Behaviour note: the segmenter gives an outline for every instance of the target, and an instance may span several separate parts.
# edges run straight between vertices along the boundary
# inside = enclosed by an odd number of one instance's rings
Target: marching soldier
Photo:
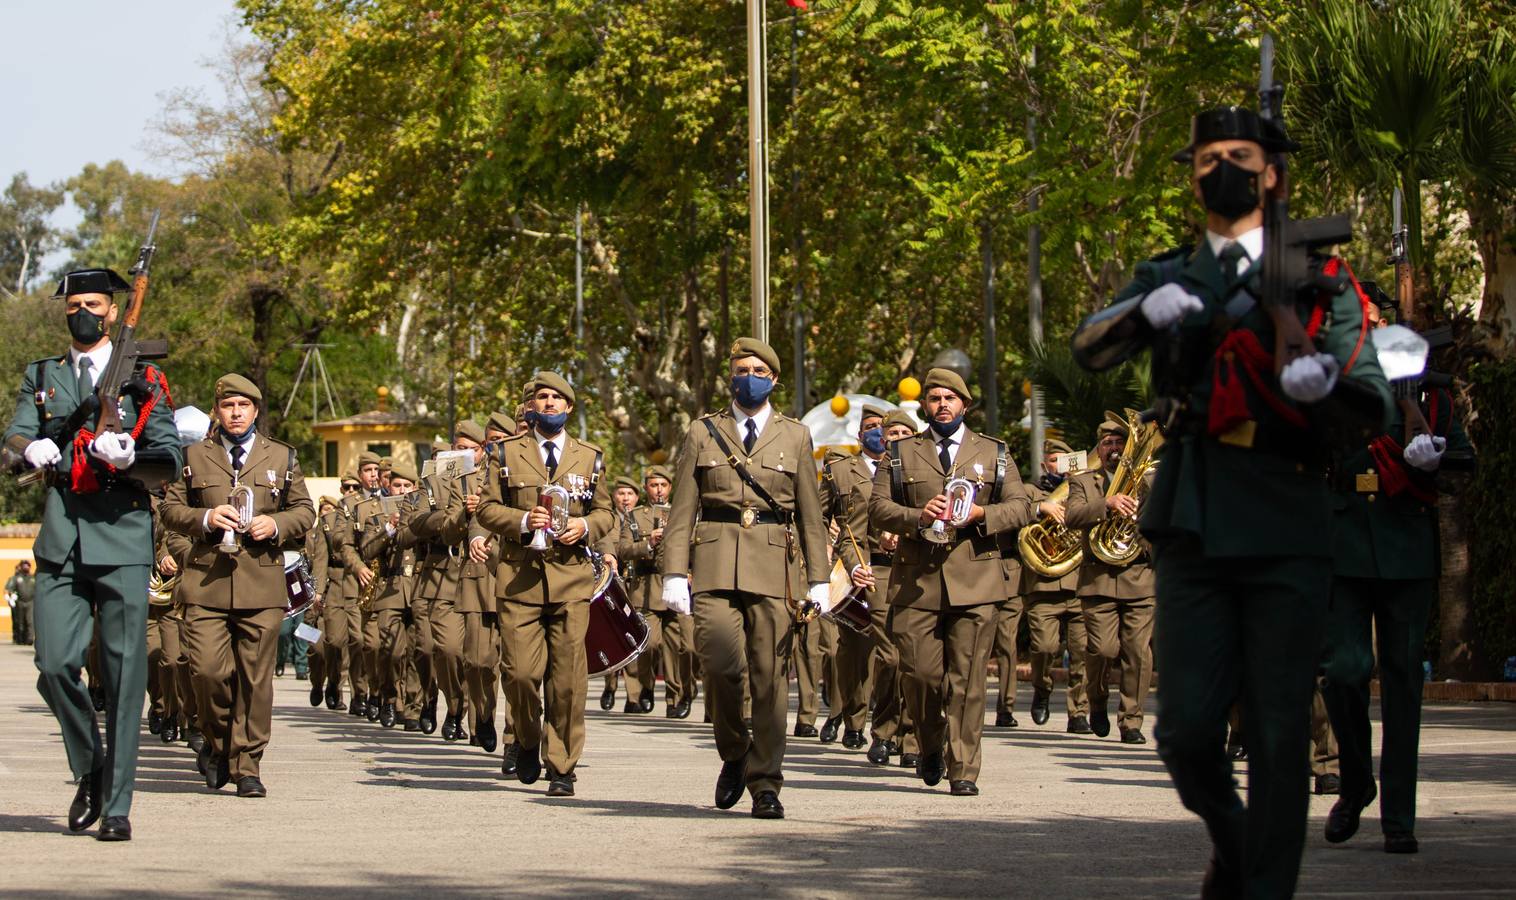
[[[1152,675],[1151,641],[1153,628],[1155,577],[1144,550],[1139,558],[1126,566],[1114,566],[1092,554],[1088,529],[1114,516],[1134,518],[1139,508],[1136,498],[1124,493],[1107,496],[1107,489],[1130,439],[1126,423],[1109,418],[1098,427],[1096,451],[1100,467],[1070,476],[1065,525],[1069,528],[1084,531],[1084,557],[1078,571],[1078,594],[1088,637],[1087,686],[1091,730],[1101,738],[1110,734],[1108,704],[1110,668],[1118,662],[1121,670],[1118,724],[1121,743],[1144,744],[1142,705],[1149,689]]]
[[[668,503],[672,484],[671,473],[664,466],[648,467],[644,477],[648,504],[635,507],[624,516],[619,534],[618,551],[632,606],[643,611],[649,625],[649,638],[643,653],[634,664],[636,672],[628,675],[629,698],[634,684],[638,686],[639,697],[648,700],[638,708],[650,708],[657,670],[661,662],[664,675],[666,717],[676,719],[688,718],[693,697],[688,686],[682,679],[681,658],[686,649],[679,614],[667,608],[663,600],[663,579],[659,571],[670,508]]]
[[[530,431],[501,442],[499,462],[479,501],[476,532],[470,543],[483,547],[488,531],[499,536],[500,564],[496,580],[502,638],[506,697],[511,707],[515,734],[517,779],[531,785],[540,775],[544,756],[550,780],[548,797],[574,796],[575,768],[584,744],[584,706],[588,677],[584,643],[595,576],[594,564],[584,549],[603,539],[614,525],[608,495],[599,485],[603,472],[603,454],[599,447],[571,438],[563,428],[577,400],[573,389],[558,373],[538,372],[531,407],[536,422]],[[542,490],[552,484],[564,489],[569,497],[568,522],[553,532],[553,512],[542,504]],[[545,550],[532,546],[538,534]]]
[[[327,560],[327,583],[316,585],[323,599],[314,627],[322,631],[322,639],[309,650],[312,654],[310,704],[317,707],[324,699],[326,707],[334,711],[342,709],[341,682],[351,665],[352,622],[356,598],[346,593],[349,580],[343,561],[342,548],[350,540],[351,522],[342,510],[343,500],[339,500],[328,509],[325,502],[315,532],[324,545],[323,552]],[[344,476],[341,482],[344,498],[360,490],[357,478]]]
[[[31,572],[31,560],[22,560],[17,563],[14,573],[5,583],[5,592],[13,601],[13,644],[28,646],[33,644],[32,631],[32,622],[36,587],[36,577]]]
[[[368,629],[374,616],[362,602],[375,576],[369,560],[364,560],[358,548],[364,529],[380,516],[380,499],[383,495],[379,482],[380,456],[365,450],[359,455],[357,476],[359,484],[357,491],[344,493],[341,509],[347,522],[334,538],[339,547],[344,575],[343,592],[348,611],[347,626],[350,682],[352,690],[348,713],[355,716],[368,716],[370,706],[374,708],[373,719],[378,715],[378,701],[370,702],[370,684],[377,690],[377,676]],[[371,644],[378,644],[376,631]]]
[[[378,561],[378,576],[383,582],[370,606],[377,638],[378,721],[385,728],[393,727],[397,720],[419,727],[421,685],[411,660],[412,642],[408,627],[414,616],[412,604],[416,594],[418,537],[408,524],[417,511],[412,495],[416,487],[415,473],[406,465],[392,465],[388,475],[388,507],[381,505],[381,515],[364,529],[360,547],[361,556]],[[375,701],[371,680],[370,704]]]
[[[811,435],[800,423],[777,412],[768,402],[780,371],[778,356],[765,342],[747,337],[737,339],[729,351],[733,406],[692,423],[678,457],[671,512],[664,536],[664,603],[675,612],[694,616],[696,646],[705,672],[707,704],[722,765],[714,798],[719,809],[731,809],[747,787],[753,797],[754,818],[783,819],[780,800],[788,692],[782,657],[793,649],[795,615],[786,602],[799,606],[808,600],[816,612],[825,613],[829,604],[827,542],[816,483]],[[743,721],[744,678],[751,688],[752,732]]]
[[[1079,579],[1078,568],[1057,577],[1045,576],[1028,565],[1021,565],[1020,593],[1023,598],[1030,639],[1033,692],[1030,717],[1037,726],[1049,721],[1054,667],[1066,643],[1068,655],[1066,694],[1067,733],[1090,734],[1085,658],[1087,639],[1082,607],[1076,595]],[[1059,486],[1066,478],[1054,469],[1050,460],[1044,459],[1042,478],[1037,486],[1023,485],[1027,497],[1035,503],[1039,515],[1063,525],[1066,506],[1051,498],[1051,491],[1043,489],[1043,485]]]
[[[948,369],[933,368],[923,383],[928,430],[890,445],[887,463],[878,468],[869,502],[871,527],[900,535],[889,587],[893,634],[899,646],[905,700],[918,733],[921,757],[915,772],[929,787],[948,777],[953,796],[977,796],[988,659],[998,603],[1005,598],[1006,586],[997,536],[1031,522],[1034,511],[1002,441],[969,431],[962,418],[973,398],[962,378]],[[965,521],[946,525],[944,542],[930,541],[926,535],[941,518],[954,514],[945,490],[954,478],[968,479],[973,491]]]
[[[316,515],[292,447],[267,436],[256,427],[263,398],[257,386],[241,375],[227,374],[215,383],[217,434],[185,450],[184,476],[169,486],[162,507],[163,525],[192,539],[181,582],[188,649],[201,727],[207,742],[199,754],[208,788],[218,789],[232,780],[240,797],[266,797],[259,766],[270,737],[273,693],[272,674],[287,594],[281,547],[300,546]],[[231,498],[233,486],[251,488],[253,516],[245,523]]]
[[[33,362],[26,368],[4,444],[33,468],[49,468],[43,522],[32,552],[37,562],[34,638],[39,691],[60,725],[70,769],[79,786],[67,818],[70,831],[81,832],[102,817],[99,840],[130,840],[129,814],[134,790],[141,716],[147,677],[147,584],[154,546],[148,493],[131,480],[133,464],[152,455],[177,466],[181,456],[163,375],[154,367],[143,364],[120,401],[123,432],[88,437],[94,419],[81,413],[82,427],[65,434],[81,406],[93,403],[96,381],[106,370],[114,351],[108,332],[120,313],[112,295],[131,288],[109,268],[66,273],[55,296],[64,298],[71,345],[67,353]],[[107,727],[103,744],[92,699],[81,677],[97,626],[103,651],[100,655]]]
[[[1336,295],[1313,288],[1294,297],[1294,306],[1262,307],[1253,299],[1279,287],[1262,281],[1264,200],[1282,184],[1271,156],[1296,148],[1277,124],[1245,109],[1230,106],[1196,115],[1190,144],[1175,157],[1192,166],[1192,187],[1207,209],[1205,238],[1195,250],[1182,249],[1142,264],[1115,306],[1088,319],[1074,338],[1075,357],[1103,367],[1150,343],[1162,410],[1172,420],[1151,494],[1140,517],[1143,534],[1152,542],[1157,575],[1156,649],[1161,717],[1155,729],[1158,748],[1184,804],[1206,821],[1214,849],[1202,890],[1206,896],[1288,896],[1296,885],[1308,807],[1308,715],[1331,582],[1331,503],[1325,470],[1327,424],[1346,433],[1379,434],[1388,422],[1389,394],[1371,342],[1364,339],[1364,307],[1351,284]],[[1223,740],[1228,709],[1240,697],[1247,739],[1249,804],[1243,809]],[[1278,335],[1289,360],[1273,358]],[[1329,276],[1341,263],[1317,259]]]
[[[613,513],[616,525],[597,549],[611,566],[619,572],[629,592],[635,596],[639,595],[635,585],[634,565],[622,564],[622,535],[630,529],[632,534],[631,545],[642,540],[641,529],[636,523],[628,524],[631,512],[639,506],[640,490],[636,480],[623,475],[615,479],[611,492]],[[622,712],[629,714],[642,714],[651,712],[654,707],[654,686],[656,674],[656,651],[651,630],[649,640],[642,654],[635,662],[622,671],[607,673],[604,677],[604,685],[600,701],[601,708],[608,710],[614,706],[617,686],[624,675],[627,684],[627,702]]]
[[[340,499],[324,495],[318,503],[318,518],[315,526],[306,535],[306,555],[311,564],[313,584],[319,603],[313,603],[302,616],[302,621],[323,634],[306,649],[311,687],[309,694],[310,706],[317,707],[325,700],[327,640],[323,628],[323,615],[334,584],[340,594],[341,573],[334,574],[331,565],[330,539],[325,530],[326,523],[336,514]],[[319,556],[322,561],[319,579],[315,573],[315,560]]]

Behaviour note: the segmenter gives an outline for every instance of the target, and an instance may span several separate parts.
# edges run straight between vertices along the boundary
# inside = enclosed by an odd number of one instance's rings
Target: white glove
[[[808,601],[818,607],[820,614],[828,613],[831,607],[829,583],[817,583],[810,586],[807,596]]]
[[[135,460],[135,443],[130,434],[108,432],[96,437],[89,448],[92,455],[118,469],[123,470],[131,467]]]
[[[1319,402],[1330,394],[1335,385],[1341,367],[1335,357],[1325,353],[1317,353],[1298,358],[1286,365],[1280,374],[1280,384],[1285,394],[1298,402],[1305,403]]]
[[[1203,301],[1185,290],[1176,283],[1168,283],[1147,294],[1140,305],[1141,312],[1153,328],[1160,330],[1166,329],[1190,314],[1202,311],[1204,307]]]
[[[1434,471],[1439,467],[1441,458],[1446,448],[1446,438],[1427,434],[1419,434],[1407,445],[1403,453],[1406,462],[1418,469],[1428,472]]]
[[[662,598],[664,605],[670,610],[682,615],[690,615],[692,611],[692,603],[687,576],[671,575],[664,578]]]
[[[28,463],[35,468],[40,468],[60,462],[62,458],[61,452],[56,444],[50,438],[41,438],[28,444],[23,452],[23,456]]]

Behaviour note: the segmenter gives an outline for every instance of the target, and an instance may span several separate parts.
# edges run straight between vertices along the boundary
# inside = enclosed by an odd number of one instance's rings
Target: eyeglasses
[[[349,483],[341,484],[341,490],[344,492],[350,492],[359,490],[359,485]]]
[[[746,375],[752,375],[765,378],[772,376],[772,370],[766,366],[761,364],[756,366],[744,365],[738,365],[734,370],[734,374],[739,376]]]

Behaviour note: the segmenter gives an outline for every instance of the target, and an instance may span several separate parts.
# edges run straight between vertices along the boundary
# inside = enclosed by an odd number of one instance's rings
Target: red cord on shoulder
[[[1350,373],[1360,354],[1370,328],[1369,309],[1371,302],[1359,283],[1347,262],[1338,257],[1333,257],[1322,267],[1323,274],[1329,277],[1335,275],[1340,268],[1346,271],[1350,283],[1359,301],[1361,316],[1360,330],[1355,348],[1340,373],[1345,376]]]

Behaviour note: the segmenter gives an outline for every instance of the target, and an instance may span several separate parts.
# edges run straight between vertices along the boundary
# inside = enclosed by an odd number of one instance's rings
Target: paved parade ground
[[[1084,897],[1195,895],[1209,849],[1203,828],[1178,802],[1155,749],[1066,734],[1059,688],[1047,726],[1032,727],[1023,685],[1016,730],[987,729],[979,798],[950,798],[945,783],[930,791],[899,767],[873,768],[859,752],[792,738],[786,762],[785,821],[750,820],[747,799],[727,813],[711,805],[718,761],[699,706],[684,722],[664,719],[662,702],[649,717],[599,712],[596,681],[576,799],[548,800],[545,781],[530,787],[500,778],[498,756],[307,706],[305,681],[277,679],[273,739],[263,767],[268,799],[238,800],[232,788],[207,792],[183,743],[169,747],[145,732],[130,844],[106,844],[66,833],[64,815],[72,794],[58,731],[37,693],[29,648],[0,645],[0,892],[7,896],[289,896],[308,890],[326,897],[668,895]],[[1423,734],[1418,856],[1392,857],[1380,851],[1376,803],[1353,842],[1330,848],[1319,835],[1332,799],[1315,797],[1300,893],[1304,896],[1512,896],[1516,883],[1516,706],[1491,703],[1428,706]]]

